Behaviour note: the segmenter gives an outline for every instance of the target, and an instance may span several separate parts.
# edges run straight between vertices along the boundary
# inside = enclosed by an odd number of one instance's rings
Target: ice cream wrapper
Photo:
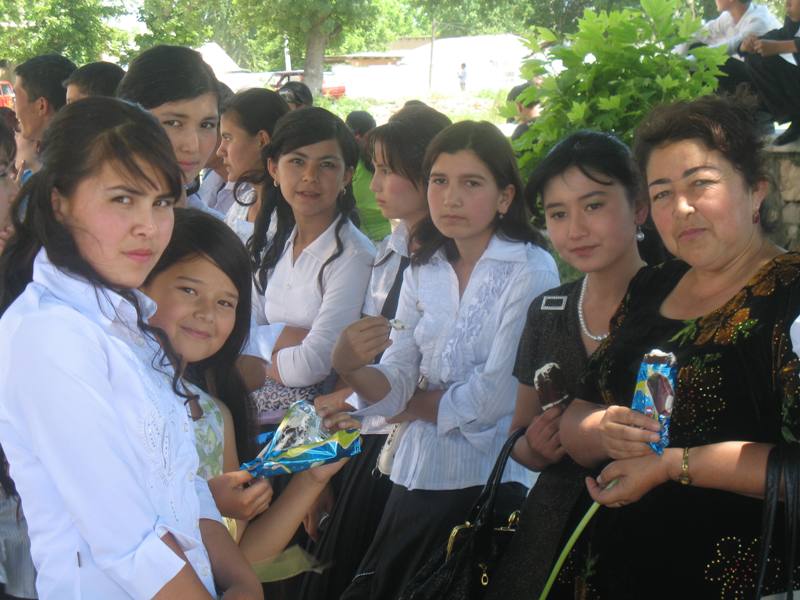
[[[259,436],[258,442],[265,446],[255,459],[241,465],[241,469],[249,471],[254,477],[267,477],[295,473],[353,456],[361,452],[360,431],[355,429],[329,432],[324,428],[322,421],[312,404],[306,401],[298,401],[290,406],[276,431],[265,433]]]
[[[666,353],[655,349],[644,356],[639,370],[631,408],[648,416],[659,422],[661,426],[659,442],[649,442],[650,447],[660,456],[665,448],[669,446],[669,427],[674,401],[677,369],[675,357],[672,353]]]

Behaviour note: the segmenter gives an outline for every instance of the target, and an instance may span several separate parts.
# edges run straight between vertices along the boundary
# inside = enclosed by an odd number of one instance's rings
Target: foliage
[[[350,112],[361,110],[370,111],[375,107],[376,101],[364,98],[353,98],[346,96],[336,99],[325,96],[320,96],[314,100],[315,105],[326,109],[332,112],[344,120]]]
[[[1,57],[17,64],[31,57],[46,53],[60,53],[78,64],[99,60],[105,55],[119,54],[125,43],[125,36],[108,25],[106,20],[122,13],[124,9],[119,1],[101,0],[71,0],[67,2],[60,0],[0,0],[0,46],[3,50]]]
[[[533,86],[525,93],[524,100],[536,98],[542,102],[542,114],[518,142],[523,171],[529,170],[558,140],[579,129],[588,128],[612,132],[630,144],[636,126],[655,104],[690,99],[713,92],[720,66],[725,60],[724,49],[699,48],[693,51],[696,59],[692,60],[671,51],[675,46],[690,39],[701,24],[686,11],[679,11],[679,0],[641,0],[641,8],[609,12],[586,10],[578,23],[578,30],[561,38],[550,30],[540,28],[529,42],[532,49],[539,49],[543,43],[551,44],[544,57],[528,60],[522,68],[525,79],[542,78],[538,87]],[[548,63],[560,59],[565,69],[557,74],[547,74]]]

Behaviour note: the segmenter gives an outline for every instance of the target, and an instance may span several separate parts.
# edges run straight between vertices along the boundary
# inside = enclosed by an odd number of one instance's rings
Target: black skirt
[[[483,487],[477,486],[456,490],[433,491],[427,490],[410,490],[398,485],[393,485],[384,513],[373,540],[352,582],[341,597],[342,600],[395,600],[414,575],[431,557],[435,550],[446,544],[452,528],[466,520]],[[496,510],[501,519],[520,507],[527,489],[519,483],[504,483],[498,491]]]
[[[327,566],[323,573],[305,573],[299,598],[306,600],[338,600],[355,575],[362,560],[373,539],[392,488],[391,481],[377,470],[376,466],[378,457],[386,439],[387,435],[363,435],[362,440],[362,452],[355,458],[347,463],[337,475],[336,502],[319,541],[311,549],[320,563]]]

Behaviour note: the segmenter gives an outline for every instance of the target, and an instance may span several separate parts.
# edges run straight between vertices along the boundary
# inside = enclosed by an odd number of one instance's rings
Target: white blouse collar
[[[479,259],[479,263],[485,260],[494,260],[508,262],[525,262],[529,261],[528,252],[530,244],[517,241],[513,241],[502,238],[494,233],[486,249]],[[438,260],[446,261],[445,249],[441,248],[434,254],[434,258]]]
[[[408,246],[409,233],[405,224],[401,220],[386,239],[386,243],[379,246],[375,261],[377,265],[379,263],[392,253],[396,253],[400,256],[405,257],[409,257]]]
[[[326,261],[336,250],[336,235],[335,231],[340,219],[344,218],[348,221],[342,227],[342,235],[350,225],[348,218],[339,215],[324,232],[320,235],[303,250],[303,253],[307,253],[320,262]],[[286,252],[289,246],[294,244],[297,233],[297,226],[295,225],[288,239],[284,252]]]
[[[47,255],[46,249],[42,248],[35,258],[33,268],[33,281],[45,287],[55,296],[66,304],[75,308],[82,314],[96,322],[107,325],[118,319],[133,328],[137,327],[137,319],[135,307],[126,299],[117,293],[109,289],[95,286],[79,276],[66,272],[52,263]],[[132,290],[138,301],[144,321],[148,320],[156,311],[156,303],[138,290]]]

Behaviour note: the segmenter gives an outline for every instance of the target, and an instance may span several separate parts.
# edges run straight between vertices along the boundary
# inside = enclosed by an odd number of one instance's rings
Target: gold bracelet
[[[683,450],[683,454],[680,473],[678,476],[678,482],[683,485],[690,485],[692,482],[691,478],[689,474],[689,447],[685,447]]]

